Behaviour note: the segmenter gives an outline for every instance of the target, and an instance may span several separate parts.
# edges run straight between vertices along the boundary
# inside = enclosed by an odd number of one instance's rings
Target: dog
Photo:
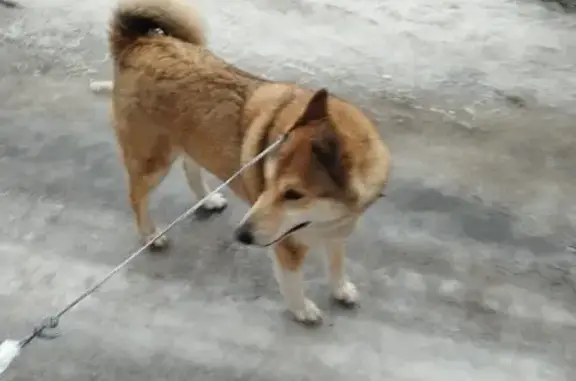
[[[114,130],[128,177],[130,202],[139,233],[144,240],[151,239],[157,231],[148,210],[149,195],[162,180],[178,157],[182,157],[183,169],[190,188],[197,198],[204,198],[210,191],[203,178],[202,171],[207,170],[223,182],[280,136],[287,137],[274,151],[230,183],[229,188],[251,207],[233,233],[240,244],[258,247],[273,247],[272,257],[275,276],[287,307],[300,323],[315,324],[322,320],[322,314],[316,304],[305,297],[302,266],[311,246],[320,245],[326,249],[329,281],[333,298],[346,306],[354,306],[358,300],[358,291],[345,272],[345,239],[353,230],[359,217],[380,196],[388,181],[390,164],[390,153],[374,125],[356,106],[328,92],[327,88],[309,89],[293,83],[271,81],[246,72],[223,60],[207,48],[202,20],[194,8],[183,0],[120,0],[110,23],[109,44],[114,66],[113,80],[92,83],[92,91],[111,93]],[[206,210],[219,211],[226,207],[227,201],[221,194],[215,194],[202,204]],[[169,241],[163,236],[153,243],[154,248],[163,248]]]

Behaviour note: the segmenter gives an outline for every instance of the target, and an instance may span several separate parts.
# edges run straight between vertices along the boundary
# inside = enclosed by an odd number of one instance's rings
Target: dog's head
[[[341,140],[332,124],[328,115],[328,92],[323,89],[315,93],[294,124],[288,138],[273,155],[268,156],[264,162],[264,188],[262,193],[236,230],[236,237],[241,243],[262,246],[268,246],[294,233],[314,227],[322,227],[346,218],[351,214],[350,205],[354,202],[349,190],[349,182],[346,157]]]

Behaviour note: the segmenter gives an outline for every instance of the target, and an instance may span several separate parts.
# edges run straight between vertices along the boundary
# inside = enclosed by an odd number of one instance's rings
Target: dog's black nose
[[[245,227],[240,227],[236,232],[236,240],[243,244],[248,245],[250,245],[254,243],[254,237],[251,231]]]

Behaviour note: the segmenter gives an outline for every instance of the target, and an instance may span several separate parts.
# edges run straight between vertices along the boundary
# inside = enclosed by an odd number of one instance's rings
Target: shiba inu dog
[[[112,92],[114,129],[129,179],[129,197],[139,232],[145,240],[155,235],[156,229],[148,210],[149,193],[160,183],[177,157],[183,157],[183,168],[190,187],[197,197],[203,198],[210,192],[201,176],[203,168],[224,181],[281,135],[288,134],[284,142],[271,154],[247,170],[229,185],[234,193],[252,207],[236,229],[235,236],[241,244],[273,248],[274,273],[288,308],[301,323],[318,323],[321,319],[321,312],[314,303],[305,297],[301,268],[310,246],[320,244],[327,250],[329,280],[333,297],[346,305],[354,305],[358,298],[357,290],[347,277],[344,264],[345,251],[344,240],[352,231],[358,218],[381,194],[387,183],[390,161],[389,152],[371,121],[355,106],[331,94],[324,88],[315,90],[303,88],[294,83],[273,82],[243,71],[219,58],[206,47],[201,18],[185,0],[121,0],[113,15],[109,35],[110,47],[114,62],[114,80],[92,84],[93,91],[108,91]],[[227,205],[223,195],[215,194],[205,202],[204,207],[211,210],[221,210]],[[168,242],[163,236],[153,244],[159,249]]]

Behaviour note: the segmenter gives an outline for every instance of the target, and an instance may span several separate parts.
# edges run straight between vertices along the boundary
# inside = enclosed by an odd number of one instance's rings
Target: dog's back
[[[156,172],[156,162],[163,167],[170,161],[176,151],[184,151],[201,165],[223,180],[237,170],[240,154],[238,137],[241,132],[242,111],[246,99],[264,80],[238,70],[214,55],[204,47],[205,39],[199,15],[185,2],[177,0],[125,0],[120,3],[112,19],[109,37],[111,51],[115,66],[113,97],[115,123],[122,147],[138,157],[138,162],[153,163],[138,171]],[[214,154],[216,144],[223,150],[220,161]]]

